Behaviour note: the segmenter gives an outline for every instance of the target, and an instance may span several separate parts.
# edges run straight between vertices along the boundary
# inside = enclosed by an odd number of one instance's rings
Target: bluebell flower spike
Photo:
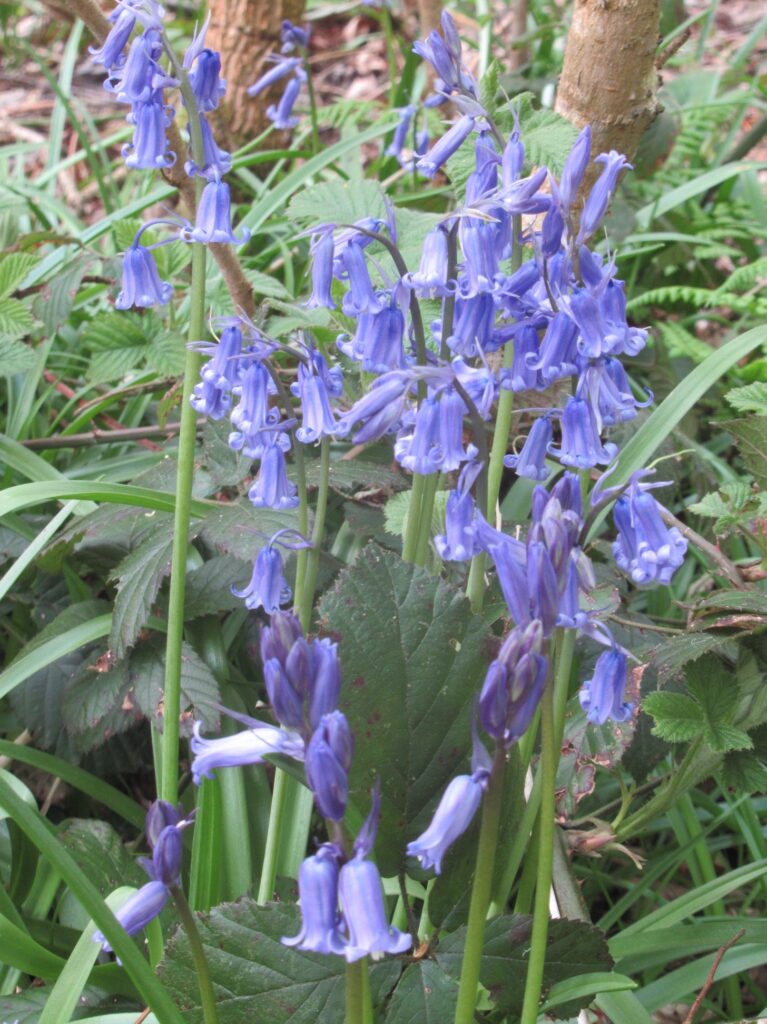
[[[299,868],[298,880],[299,898],[302,920],[301,928],[297,936],[281,938],[281,943],[304,951],[325,954],[345,955],[346,940],[342,932],[342,919],[338,904],[339,851],[333,844],[322,844],[314,855],[304,860]]]

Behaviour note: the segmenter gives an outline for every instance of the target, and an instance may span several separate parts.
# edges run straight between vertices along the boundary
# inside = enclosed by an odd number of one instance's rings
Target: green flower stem
[[[405,561],[415,562],[420,530],[420,515],[426,479],[423,475],[414,474],[403,544],[403,557]]]
[[[305,575],[301,581],[301,587],[299,591],[297,579],[296,603],[298,608],[298,615],[305,632],[309,631],[311,624],[311,616],[325,525],[329,487],[330,455],[330,439],[323,436],[320,449],[320,476],[312,535],[312,545],[308,552]]]
[[[541,804],[538,833],[539,837],[537,874],[531,944],[520,1024],[536,1024],[543,978],[549,923],[549,901],[552,875],[555,816],[555,786],[558,755],[554,715],[554,687],[550,678],[546,684],[541,706]]]
[[[496,753],[486,793],[482,805],[482,816],[470,905],[455,1018],[455,1024],[470,1024],[474,1023],[485,927],[490,899],[496,849],[501,812],[506,761],[505,751],[500,747]]]
[[[218,1024],[218,1016],[215,995],[202,942],[194,916],[183,892],[179,887],[175,886],[170,889],[177,910],[181,919],[188,941],[197,976],[205,1024]]]
[[[187,348],[181,403],[181,422],[177,455],[176,494],[167,625],[163,725],[158,792],[161,798],[175,805],[178,801],[179,725],[181,707],[181,670],[187,561],[197,416],[190,403],[192,392],[200,371],[201,355]],[[202,341],[205,328],[206,247],[196,242],[192,247],[189,341]],[[188,112],[193,154],[198,161],[202,160],[203,142],[194,94],[189,84],[187,72],[181,68],[180,87]],[[195,181],[195,196],[198,204],[204,182],[199,176]]]
[[[312,152],[315,156],[320,152],[321,146],[319,130],[318,108],[312,73],[308,51],[302,49],[303,62],[304,70],[307,77],[307,87],[309,99],[312,143]]]
[[[425,566],[429,550],[429,541],[431,537],[434,505],[440,477],[440,473],[433,473],[425,478],[423,497],[419,520],[419,529],[415,554],[413,561],[417,566]]]
[[[354,962],[346,964],[346,1005],[345,1024],[372,1024],[374,1020],[369,982],[367,957]]]
[[[276,769],[275,774],[265,848],[257,899],[259,904],[265,904],[272,900],[274,890],[274,886],[277,870],[277,862],[285,808],[288,785],[291,781],[290,777],[280,769]]]
[[[517,874],[525,856],[529,851],[529,844],[541,803],[541,779],[539,773],[534,779],[531,791],[520,820],[519,827],[515,834],[502,875],[493,893],[493,897],[488,916],[497,916],[505,911]]]

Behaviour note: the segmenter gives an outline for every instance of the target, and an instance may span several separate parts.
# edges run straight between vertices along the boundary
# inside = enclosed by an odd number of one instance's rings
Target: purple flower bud
[[[559,450],[550,447],[550,453],[560,460],[564,465],[577,467],[579,469],[589,469],[599,464],[606,465],[614,459],[617,453],[617,445],[610,443],[601,443],[594,413],[589,403],[579,398],[571,397],[565,406],[561,421],[562,440]]]
[[[154,847],[151,863],[151,877],[169,887],[179,885],[182,853],[182,839],[180,830],[174,825],[169,825],[162,830]]]
[[[535,421],[519,455],[505,456],[503,461],[505,466],[515,470],[518,476],[541,481],[546,480],[550,473],[545,463],[546,455],[553,436],[553,430],[548,416],[544,416]]]
[[[682,565],[687,548],[687,542],[676,527],[667,528],[662,519],[662,508],[652,495],[635,479],[626,493],[617,499],[613,511],[613,518],[618,531],[618,537],[611,547],[617,564],[637,586],[652,584],[668,585],[676,569]]]
[[[331,294],[333,275],[334,249],[335,250],[332,227],[313,237],[310,250],[312,257],[312,293],[310,298],[305,304],[307,308],[316,308],[321,307],[333,310],[336,306]]]
[[[282,53],[291,53],[296,46],[306,50],[309,46],[310,36],[310,30],[294,24],[290,21],[286,19],[282,22],[280,34]]]
[[[124,254],[122,268],[122,288],[115,302],[115,307],[121,311],[135,306],[144,308],[156,305],[164,305],[169,301],[173,291],[172,285],[161,280],[152,253],[149,249],[135,242]]]
[[[263,91],[282,79],[292,73],[302,65],[302,58],[287,58],[275,55],[270,58],[275,62],[273,67],[268,70],[252,85],[246,90],[249,96],[257,96]]]
[[[541,249],[544,257],[549,258],[559,251],[562,243],[562,236],[565,226],[563,216],[556,205],[552,205],[544,218],[541,231]]]
[[[433,65],[440,79],[441,91],[449,92],[457,85],[456,72],[453,58],[447,46],[437,32],[431,31],[425,40],[417,40],[413,46],[413,51]]]
[[[215,739],[204,739],[200,734],[200,722],[195,723],[191,745],[193,756],[191,767],[194,783],[199,786],[201,778],[212,778],[214,769],[260,764],[266,755],[282,753],[299,760],[303,757],[303,744],[300,738],[270,724],[252,720],[252,727],[236,734]]]
[[[348,773],[351,763],[353,746],[351,734],[345,716],[338,710],[322,717],[307,747],[305,766],[306,778],[321,814],[328,819],[338,821],[343,819],[348,799]]]
[[[90,47],[89,51],[94,62],[99,63],[109,70],[119,67],[123,62],[123,50],[136,24],[136,15],[131,9],[123,7],[115,11],[109,20],[114,23],[102,45],[98,48]]]
[[[121,152],[127,166],[136,169],[153,169],[164,168],[174,165],[177,155],[168,149],[169,145],[166,135],[166,130],[173,118],[173,109],[163,104],[161,91],[157,90],[144,102],[136,102],[127,120],[135,126],[134,134],[132,142],[123,146]]]
[[[220,340],[213,350],[212,358],[202,367],[200,374],[201,381],[195,385],[190,401],[193,408],[198,412],[216,420],[220,420],[231,407],[231,392],[239,377],[239,358],[242,347],[242,333],[238,325],[230,325],[223,330]]]
[[[518,627],[507,636],[496,659],[490,664],[479,699],[480,722],[488,735],[508,746],[520,738],[528,728],[543,694],[548,666],[546,659],[541,653],[544,631],[541,622],[533,621],[523,630]]]
[[[559,184],[559,192],[563,211],[569,211],[575,201],[590,159],[591,145],[591,127],[587,124],[580,133],[566,159],[562,172]]]
[[[427,177],[434,177],[439,169],[446,163],[469,137],[475,128],[475,118],[470,115],[463,115],[435,145],[427,154],[419,159],[416,164],[417,169]]]
[[[312,647],[314,666],[314,672],[310,692],[309,722],[312,728],[316,729],[324,717],[328,716],[337,708],[341,687],[341,669],[337,654],[338,645],[328,638],[314,639]]]
[[[604,164],[604,168],[600,177],[592,188],[586,200],[583,212],[581,216],[577,240],[578,245],[590,237],[597,229],[605,214],[620,175],[625,168],[633,168],[624,155],[613,150],[598,156],[595,162]]]
[[[542,623],[544,637],[548,636],[556,625],[559,613],[559,581],[547,547],[542,541],[528,541],[527,566],[527,575],[531,604],[531,615]]]
[[[197,57],[194,70],[189,74],[189,81],[196,100],[198,111],[204,113],[216,109],[226,90],[226,82],[220,79],[221,59],[218,52],[206,48],[201,50]]]
[[[385,148],[385,155],[395,157],[398,161],[402,162],[402,151],[407,141],[408,133],[411,127],[413,119],[417,111],[417,107],[412,104],[398,110],[399,115],[399,119],[394,131],[393,137],[391,143]]]
[[[601,726],[609,719],[619,722],[627,721],[631,716],[633,705],[623,701],[627,671],[627,658],[623,652],[615,648],[601,654],[597,661],[592,679],[586,681],[580,691],[579,696],[581,705],[586,713],[588,721]]]
[[[276,610],[271,615],[269,625],[262,627],[260,637],[260,652],[262,660],[265,664],[270,658],[276,658],[284,665],[293,646],[299,639],[303,639],[303,630],[298,619],[291,612]]]
[[[254,506],[285,510],[296,507],[299,502],[296,486],[288,479],[284,451],[278,443],[265,446],[261,456],[261,464],[255,480],[248,492],[249,499]]]
[[[386,954],[402,954],[411,947],[412,941],[410,936],[389,925],[385,913],[383,888],[379,872],[375,864],[362,856],[358,855],[342,866],[339,877],[339,896],[349,936],[344,952],[347,962],[354,962],[369,954],[375,960]]]
[[[383,436],[394,428],[401,419],[406,407],[410,382],[408,375],[400,371],[392,371],[374,380],[368,390],[338,422],[337,433],[341,435],[347,434],[355,424],[363,424],[353,438],[355,444],[363,443]]]
[[[269,701],[280,724],[287,728],[298,730],[302,728],[304,720],[302,695],[296,691],[278,659],[273,658],[264,663],[264,679]]]
[[[232,244],[242,244],[250,238],[250,231],[244,228],[239,239],[233,232],[231,221],[230,193],[228,184],[218,180],[212,180],[205,185],[200,199],[194,228],[185,232],[185,240],[201,243]]]
[[[149,805],[146,817],[146,836],[151,849],[156,845],[163,830],[170,826],[176,826],[183,819],[183,809],[180,805],[176,807],[164,800],[158,800]]]
[[[160,881],[150,881],[135,893],[116,911],[115,916],[128,935],[136,935],[141,931],[162,912],[168,900],[169,894],[167,887]],[[101,932],[96,930],[93,935],[93,941],[99,943],[106,952],[111,952],[112,948]]]
[[[455,283],[448,281],[448,234],[444,226],[440,225],[427,234],[424,240],[418,272],[406,275],[404,281],[419,297],[434,298],[449,294],[455,290]]]
[[[278,130],[289,130],[295,127],[299,122],[299,118],[291,115],[302,86],[307,78],[306,73],[299,67],[294,76],[289,81],[278,104],[270,105],[265,112],[267,116]]]
[[[315,855],[304,860],[299,869],[298,880],[299,896],[302,918],[302,926],[298,935],[292,938],[282,938],[281,943],[309,952],[344,955],[346,941],[340,931],[342,920],[338,906],[338,850],[331,844],[322,844]]]
[[[441,874],[442,860],[450,846],[464,833],[471,823],[481,802],[482,796],[487,784],[487,772],[458,776],[450,782],[442,797],[429,826],[416,840],[410,842],[407,847],[407,854],[417,858],[425,869],[433,868],[437,875]]]
[[[247,609],[254,610],[262,606],[267,614],[277,611],[281,605],[287,603],[291,596],[291,591],[284,574],[282,557],[276,547],[268,544],[258,551],[251,580],[247,587],[241,590],[232,587],[232,592],[236,597],[244,599]]]
[[[215,142],[210,126],[204,115],[200,115],[200,125],[203,143],[202,165],[198,165],[194,159],[187,160],[185,164],[186,173],[191,176],[196,175],[211,181],[220,179],[231,170],[232,158],[230,153],[221,149]]]
[[[435,536],[434,543],[440,558],[449,561],[464,561],[471,558],[482,550],[477,537],[477,516],[475,504],[471,492],[471,487],[481,469],[481,464],[469,464],[464,467],[459,478],[457,487],[451,491],[447,499],[445,518],[445,534]]]
[[[518,126],[511,134],[503,152],[502,161],[502,187],[507,191],[513,184],[521,178],[525,156],[525,148],[521,140]]]

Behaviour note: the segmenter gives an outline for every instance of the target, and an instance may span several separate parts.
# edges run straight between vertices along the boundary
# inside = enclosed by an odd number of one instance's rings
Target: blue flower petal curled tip
[[[231,223],[231,207],[229,187],[224,181],[212,180],[205,185],[199,203],[194,227],[184,232],[182,237],[187,241],[202,243],[229,244],[244,244],[250,237],[250,231],[243,227],[240,238],[234,234]]]
[[[176,154],[170,150],[166,131],[173,118],[173,110],[164,104],[160,90],[147,101],[135,103],[127,119],[135,127],[132,142],[123,146],[121,152],[127,166],[133,169],[161,169],[173,166],[176,160]]]
[[[471,823],[481,802],[487,779],[486,773],[475,773],[481,777],[465,775],[458,776],[450,782],[442,797],[429,826],[417,839],[407,845],[407,854],[418,859],[424,869],[433,868],[437,876],[442,872],[442,860],[450,846],[464,833]]]
[[[161,913],[167,903],[169,895],[168,889],[162,881],[150,881],[135,893],[116,911],[115,916],[128,935],[136,935]],[[93,935],[93,941],[99,943],[106,952],[111,952],[112,948],[101,932],[97,930]]]
[[[232,157],[230,153],[220,148],[215,141],[210,125],[204,115],[200,115],[200,128],[202,136],[203,148],[202,161],[199,165],[192,157],[185,162],[185,171],[190,176],[199,176],[211,181],[220,179],[231,170],[232,162]]]
[[[606,212],[621,173],[625,169],[632,169],[632,165],[627,160],[625,156],[613,150],[598,156],[595,162],[604,164],[601,175],[592,188],[586,200],[580,221],[576,244],[580,244],[590,237],[596,231]]]
[[[157,305],[165,305],[171,298],[173,291],[172,285],[160,279],[153,254],[148,248],[135,243],[124,253],[122,268],[122,288],[115,302],[115,307],[121,311],[135,307],[145,308]]]
[[[262,608],[269,615],[291,599],[291,591],[284,574],[283,561],[280,552],[272,544],[268,544],[259,551],[255,561],[251,582],[241,590],[232,587],[233,595],[244,600],[246,607],[251,610]]]
[[[220,79],[221,61],[219,53],[213,50],[206,48],[200,51],[196,59],[194,67],[188,78],[197,104],[198,112],[206,113],[216,109],[226,90],[226,82]]]
[[[624,701],[624,697],[627,674],[627,656],[617,648],[602,653],[597,661],[592,679],[586,681],[580,691],[579,698],[588,720],[594,724],[603,725],[609,718],[619,723],[627,720],[632,716],[633,704]]]
[[[232,402],[231,391],[239,379],[241,367],[239,359],[242,349],[242,333],[238,325],[230,325],[223,330],[219,342],[213,347],[207,347],[207,351],[212,352],[212,358],[204,364],[200,372],[200,380],[194,387],[190,402],[195,411],[219,421],[229,410]]]
[[[458,150],[475,129],[475,118],[465,113],[432,148],[431,150],[417,161],[416,168],[425,176],[430,178],[435,176],[439,170]]]
[[[348,933],[348,943],[343,951],[348,963],[352,963],[369,954],[376,961],[386,954],[401,954],[411,948],[412,940],[410,936],[389,925],[386,915],[382,882],[378,869],[374,863],[359,854],[341,867],[339,879],[339,897]]]
[[[551,445],[549,451],[565,465],[575,467],[582,470],[589,469],[597,465],[608,465],[617,455],[617,446],[612,443],[601,443],[595,414],[590,404],[582,399],[571,397],[565,406],[561,421],[561,444],[559,450]]]
[[[275,443],[264,446],[261,456],[261,464],[255,480],[248,492],[248,498],[255,507],[285,510],[297,507],[299,503],[297,487],[288,479],[284,451],[280,445]]]
[[[332,844],[322,844],[315,855],[304,860],[299,868],[298,879],[299,899],[302,918],[302,925],[299,934],[293,938],[285,937],[280,940],[284,945],[294,947],[304,951],[330,955],[344,955],[346,940],[341,932],[342,919],[338,906],[338,850]]]
[[[540,481],[546,480],[550,474],[545,461],[549,445],[552,441],[553,431],[549,418],[545,416],[535,421],[519,455],[506,456],[503,460],[505,466],[515,470],[518,476]]]
[[[305,763],[306,777],[320,811],[325,818],[336,821],[342,820],[348,799],[348,773],[351,766],[353,743],[347,720],[341,712],[336,711],[323,715],[307,747]]]
[[[448,232],[444,226],[438,224],[438,227],[429,232],[424,239],[418,271],[405,275],[405,284],[422,298],[435,298],[444,296],[455,291],[455,282],[448,281]]]
[[[205,740],[200,734],[201,723],[195,722],[191,746],[193,757],[191,768],[194,784],[199,785],[202,778],[212,778],[215,770],[221,768],[261,764],[267,755],[280,753],[298,760],[303,760],[303,744],[300,737],[270,724],[249,720],[252,724],[251,728],[234,735]]]
[[[619,568],[627,574],[635,585],[641,586],[652,584],[668,585],[674,573],[683,563],[688,544],[677,527],[666,527],[662,517],[662,507],[649,492],[635,478],[627,492],[617,499],[613,511],[613,518],[618,531],[618,537],[612,546],[613,556]]]
[[[136,24],[136,13],[128,7],[122,7],[113,12],[109,19],[112,23],[112,27],[100,48],[89,47],[89,51],[94,62],[101,64],[109,71],[117,68],[124,63],[123,52]]]

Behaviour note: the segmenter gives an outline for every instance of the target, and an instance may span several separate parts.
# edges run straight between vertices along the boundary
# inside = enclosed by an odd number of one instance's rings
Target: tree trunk
[[[560,79],[555,109],[579,128],[589,123],[593,133],[592,153],[597,154],[614,149],[632,158],[644,133],[661,110],[657,97],[659,77],[655,64],[659,35],[661,0],[576,0],[567,40],[563,71]]]
[[[225,146],[234,147],[251,139],[266,128],[265,110],[281,92],[284,82],[256,97],[247,96],[246,89],[256,81],[263,72],[265,57],[279,50],[280,27],[284,19],[296,22],[301,20],[305,6],[304,0],[212,0],[209,7],[211,18],[208,34],[208,45],[222,54],[222,76],[227,80],[227,91],[217,124],[217,139]]]

